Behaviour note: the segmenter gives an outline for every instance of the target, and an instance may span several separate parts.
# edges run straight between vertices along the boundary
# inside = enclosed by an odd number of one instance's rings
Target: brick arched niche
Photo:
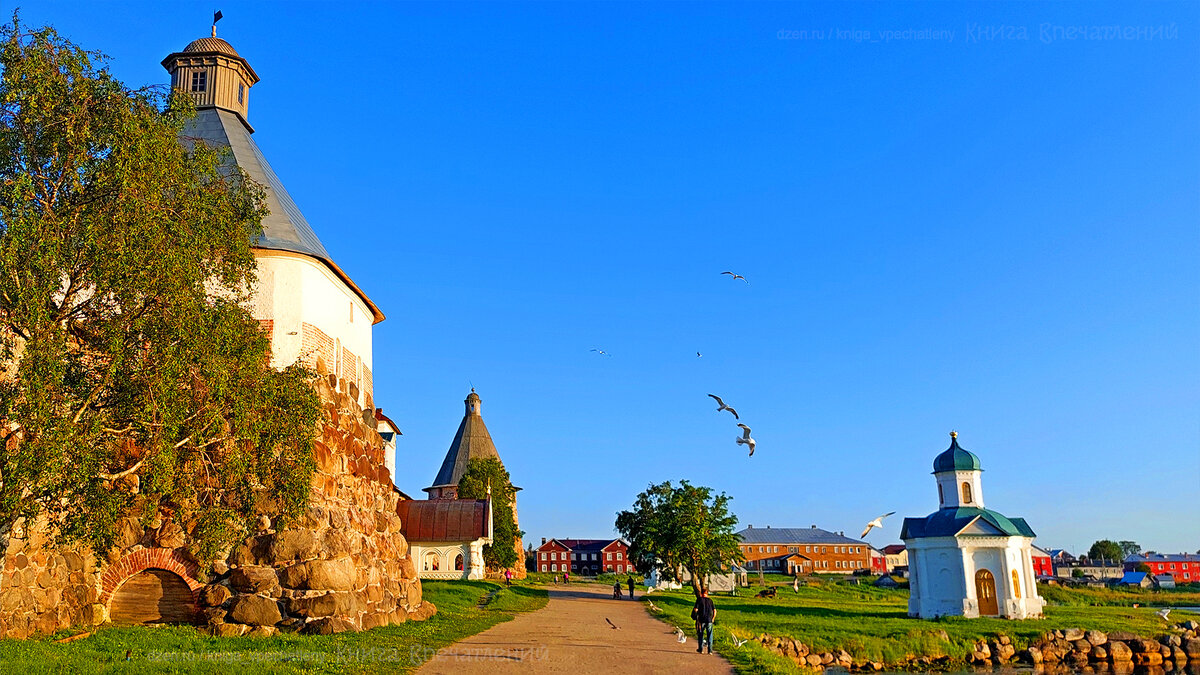
[[[193,620],[197,611],[198,594],[204,584],[196,580],[197,566],[184,558],[174,549],[162,548],[148,548],[127,554],[105,571],[101,578],[101,592],[99,600],[105,607],[114,621],[127,623],[178,622]],[[112,616],[115,609],[119,616]],[[136,608],[132,614],[130,608]]]

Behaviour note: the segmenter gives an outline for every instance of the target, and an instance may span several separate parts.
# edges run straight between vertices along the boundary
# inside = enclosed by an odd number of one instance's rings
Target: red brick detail
[[[273,334],[273,326],[274,322],[273,319],[259,319],[258,322],[262,331],[270,338]]]
[[[205,585],[196,579],[198,568],[196,564],[184,558],[176,549],[160,548],[146,548],[127,554],[107,569],[101,577],[101,593],[98,601],[108,607],[116,590],[127,580],[134,575],[147,569],[161,569],[172,572],[183,579],[192,592],[194,599],[198,599],[198,592]]]
[[[305,322],[302,326],[302,346],[300,360],[308,366],[314,366],[318,358],[322,359],[331,372],[336,368],[335,340],[312,324]]]

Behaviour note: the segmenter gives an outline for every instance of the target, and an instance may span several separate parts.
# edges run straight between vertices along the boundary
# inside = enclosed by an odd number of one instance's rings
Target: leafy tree
[[[1143,562],[1136,565],[1135,570],[1137,572],[1152,573],[1153,571],[1151,567],[1147,564]]]
[[[1127,540],[1118,541],[1118,545],[1120,548],[1122,553],[1121,560],[1131,555],[1138,555],[1141,551],[1141,547],[1136,542]]]
[[[523,533],[518,530],[514,516],[515,492],[508,473],[498,458],[477,458],[471,460],[459,482],[457,492],[459,498],[470,499],[485,499],[490,485],[493,511],[493,543],[483,547],[485,565],[490,569],[497,570],[515,567],[518,560],[518,540]]]
[[[269,341],[245,307],[255,281],[251,244],[265,212],[262,190],[202,143],[188,150],[177,137],[192,112],[189,101],[152,88],[132,90],[110,76],[99,53],[84,51],[49,28],[29,30],[15,17],[0,32],[0,368],[0,546],[22,522],[52,537],[84,542],[103,554],[114,544],[122,517],[137,516],[147,522],[163,512],[186,527],[201,558],[242,536],[247,522],[262,512],[291,516],[306,505],[313,466],[311,440],[321,408],[307,371],[294,367],[281,372],[269,368]]]
[[[1088,555],[1089,559],[1094,560],[1102,559],[1115,560],[1119,560],[1123,559],[1122,549],[1119,544],[1111,540],[1098,540],[1093,543],[1089,550]]]
[[[1080,578],[1084,577],[1084,572],[1080,569],[1077,568],[1072,570],[1071,574],[1073,578]]]
[[[629,557],[643,574],[656,567],[665,579],[682,581],[684,569],[689,573],[692,589],[697,596],[706,589],[708,574],[727,572],[732,564],[743,561],[739,538],[733,531],[738,519],[728,511],[729,498],[723,493],[713,496],[710,488],[693,486],[684,479],[677,488],[670,481],[651,486],[637,497],[631,510],[618,512],[615,526],[623,537],[630,542]]]

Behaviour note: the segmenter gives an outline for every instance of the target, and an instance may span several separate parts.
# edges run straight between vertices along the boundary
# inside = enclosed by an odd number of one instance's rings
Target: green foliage
[[[1090,548],[1088,554],[1089,559],[1096,560],[1102,559],[1113,560],[1121,560],[1124,558],[1122,546],[1113,540],[1098,540],[1093,543]]]
[[[1143,606],[1200,606],[1200,590],[1194,586],[1181,585],[1173,589],[1142,588],[1134,586],[1108,587],[1099,588],[1038,585],[1039,594],[1052,606],[1100,606],[1131,607],[1135,604]]]
[[[278,635],[268,638],[216,638],[204,635],[194,628],[178,626],[142,627],[102,627],[92,636],[65,644],[54,643],[52,635],[24,640],[0,640],[0,659],[4,672],[39,673],[198,673],[259,675],[269,673],[410,673],[448,645],[515,617],[516,613],[537,610],[547,604],[546,592],[522,586],[503,588],[492,582],[423,580],[424,599],[437,605],[438,613],[427,620],[377,628],[368,631],[325,636]]]
[[[1126,540],[1117,542],[1122,552],[1122,559],[1131,555],[1136,555],[1141,553],[1141,546],[1134,541]]]
[[[496,570],[514,567],[519,557],[516,549],[521,533],[517,528],[513,507],[515,503],[515,492],[508,472],[497,458],[477,458],[471,460],[459,482],[457,492],[459,499],[485,499],[490,485],[493,516],[493,544],[484,546],[484,560],[489,569]]]
[[[1084,572],[1081,569],[1077,568],[1072,570],[1071,575],[1074,578],[1081,578],[1084,576]]]
[[[51,535],[84,542],[103,552],[115,543],[121,518],[169,513],[197,537],[196,553],[206,557],[244,533],[244,523],[264,511],[289,517],[306,504],[313,465],[311,439],[321,409],[306,370],[295,367],[279,372],[269,366],[270,343],[244,305],[255,283],[252,243],[265,213],[262,190],[202,143],[186,149],[177,138],[193,111],[187,97],[170,98],[155,89],[130,89],[112,77],[99,54],[84,51],[48,28],[29,31],[16,17],[0,33],[0,367],[0,544],[20,520],[45,516]]]
[[[1151,573],[1153,572],[1152,568],[1146,563],[1142,562],[1137,564],[1134,571],[1138,572]]]
[[[733,531],[738,519],[728,511],[729,498],[723,493],[713,496],[710,488],[692,486],[684,479],[677,488],[669,482],[651,486],[637,497],[632,509],[617,513],[616,528],[630,544],[629,557],[639,571],[647,572],[656,567],[667,580],[680,580],[685,568],[691,576],[691,584],[696,595],[707,588],[707,575],[727,571],[731,565],[744,559],[739,546],[740,540]]]

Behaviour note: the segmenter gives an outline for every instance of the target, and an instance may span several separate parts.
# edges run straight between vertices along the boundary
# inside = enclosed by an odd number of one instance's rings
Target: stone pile
[[[1025,650],[1016,655],[1019,661],[1032,664],[1050,664],[1061,663],[1081,667],[1103,663],[1132,666],[1161,666],[1173,664],[1182,667],[1190,661],[1200,660],[1200,622],[1190,621],[1171,627],[1173,631],[1153,639],[1122,631],[1104,632],[1069,629],[1046,632]],[[979,664],[992,662],[972,659]]]
[[[1200,622],[1188,621],[1169,628],[1170,632],[1154,639],[1144,638],[1125,632],[1084,631],[1080,629],[1050,630],[1024,650],[1019,650],[1008,635],[999,635],[975,642],[966,662],[978,667],[1021,662],[1036,665],[1058,664],[1089,669],[1101,663],[1111,664],[1114,669],[1131,669],[1135,666],[1175,666],[1181,669],[1190,662],[1200,661]],[[877,672],[885,668],[908,670],[940,670],[958,666],[956,660],[950,656],[907,655],[902,662],[893,664],[856,659],[844,650],[816,652],[802,642],[788,637],[776,637],[763,633],[757,637],[757,642],[768,650],[790,659],[799,667],[820,670],[834,667],[857,672]],[[941,630],[942,641],[949,642],[949,636]]]

